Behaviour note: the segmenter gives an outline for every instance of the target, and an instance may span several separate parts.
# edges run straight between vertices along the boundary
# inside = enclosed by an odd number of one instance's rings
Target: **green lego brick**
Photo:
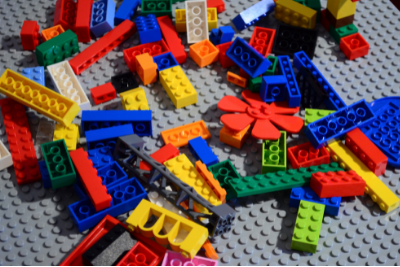
[[[300,203],[296,220],[292,239],[291,248],[293,249],[311,253],[316,253],[324,213],[325,205],[301,200]]]
[[[277,141],[266,140],[263,142],[262,151],[262,169],[261,173],[264,174],[268,172],[286,171],[287,164],[286,145],[286,139],[287,135],[285,131],[281,131],[281,136]]]
[[[272,63],[267,70],[263,75],[264,76],[271,76],[275,75],[278,59],[277,57],[272,56],[268,56],[267,59]]]
[[[36,55],[38,64],[45,67],[62,61],[78,52],[79,52],[79,46],[78,39],[76,34],[70,30],[68,30],[63,33],[39,45],[36,49]]]
[[[59,140],[47,143],[41,145],[42,150],[48,171],[49,171],[52,188],[55,189],[71,185],[75,182],[76,178],[76,173],[65,143],[64,139]]]
[[[142,0],[141,9],[141,16],[145,16],[149,14],[153,14],[158,17],[161,16],[167,15],[172,18],[172,0]]]
[[[335,112],[335,111],[319,109],[314,109],[306,108],[305,111],[305,126],[326,116]]]
[[[280,171],[273,173],[269,173],[237,179],[230,179],[228,182],[236,193],[237,197],[242,197],[290,189],[295,187],[299,187],[307,185],[310,183],[311,175],[314,173],[321,172],[325,173],[330,171],[335,172],[343,170],[337,163],[332,163],[330,164],[325,164],[317,166],[312,166],[307,168],[293,169],[285,171]]]
[[[255,93],[259,93],[260,91],[260,89],[262,81],[262,77],[257,77],[253,79],[249,79],[248,88],[249,88],[251,92]]]
[[[306,5],[306,1],[304,0],[294,0],[294,1],[303,5]]]
[[[317,11],[317,18],[316,22],[319,23],[320,21],[321,8],[321,4],[320,0],[306,0],[305,2],[305,6],[306,6],[316,11]]]
[[[230,161],[231,160],[226,160],[224,161],[208,167],[208,170],[212,173],[214,177],[226,191],[227,193],[226,200],[229,200],[233,198],[236,198],[236,195],[229,183],[230,180],[237,179],[242,179],[242,178],[238,173],[233,165]]]
[[[345,37],[349,35],[357,33],[358,31],[357,27],[354,24],[350,24],[343,27],[342,27],[335,29],[331,24],[330,27],[329,32],[333,39],[338,43],[340,43],[341,38]]]

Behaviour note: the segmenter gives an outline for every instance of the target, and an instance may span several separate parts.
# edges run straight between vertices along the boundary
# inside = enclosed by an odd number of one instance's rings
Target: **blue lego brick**
[[[105,128],[110,127],[127,124],[131,124],[135,133],[139,136],[152,136],[152,111],[150,110],[87,110],[82,111],[81,124],[83,135],[85,137],[86,131]]]
[[[337,216],[339,214],[339,210],[341,201],[341,197],[323,198],[319,198],[313,190],[309,187],[299,187],[295,188],[292,188],[290,199],[289,206],[292,207],[298,208],[300,204],[300,201],[303,200],[316,203],[323,204],[325,205],[325,210],[324,214],[333,216]]]
[[[114,22],[115,26],[117,26],[121,23],[126,20],[130,20],[137,10],[137,9],[141,4],[141,0],[123,0],[123,1],[119,7],[115,14]]]
[[[44,67],[42,66],[36,66],[38,67],[24,68],[22,71],[22,75],[31,80],[44,86],[45,86],[45,76]]]
[[[144,44],[158,41],[162,40],[161,30],[160,29],[156,16],[152,14],[150,14],[145,17],[141,16],[138,16],[135,20],[136,26],[138,31],[141,44]]]
[[[158,68],[158,71],[162,71],[162,70],[170,68],[176,66],[180,65],[179,64],[171,52],[167,52],[169,53],[166,53],[156,56],[153,57],[153,61],[157,64]]]
[[[266,16],[274,10],[275,6],[275,2],[272,0],[264,0],[257,3],[245,10],[240,13],[233,19],[232,18],[232,23],[235,25],[236,29],[240,31],[247,28],[253,25],[262,18]]]
[[[226,52],[226,55],[241,68],[253,78],[255,78],[266,72],[269,67],[271,63],[268,59],[263,56],[247,43],[246,41],[239,37],[236,37],[232,44]]]
[[[97,169],[98,173],[98,176],[100,176],[102,180],[102,184],[106,186],[108,188],[114,186],[114,185],[119,183],[125,179],[129,178],[128,177],[124,170],[122,169],[118,163],[114,161],[114,162],[111,163],[103,166]]]
[[[324,103],[329,110],[337,110],[343,108],[347,106],[337,93],[320,72],[307,55],[304,51],[299,51],[301,52],[294,53],[293,61],[294,65],[303,75],[308,75],[304,72],[303,68],[309,69],[313,75],[315,79],[319,84],[325,91],[329,96],[328,100],[324,101]]]
[[[315,149],[318,149],[327,144],[331,141],[336,140],[350,131],[358,127],[361,127],[373,121],[376,117],[374,112],[366,102],[365,100],[361,100],[341,109],[340,109],[333,113],[307,125],[304,131],[305,134]]]
[[[83,185],[79,179],[77,179],[75,183],[73,185],[74,192],[76,193],[79,198],[80,199],[84,199],[88,197],[87,192],[86,194],[86,190],[85,190]]]
[[[212,29],[209,37],[211,42],[215,45],[217,45],[229,42],[231,41],[235,33],[231,26],[223,26],[217,29]]]
[[[115,3],[113,0],[101,0],[96,2],[92,6],[92,12],[90,26],[90,30],[92,34],[96,37],[100,37],[114,28]]]
[[[219,29],[212,29],[209,36],[209,40],[215,45],[221,44],[220,43]]]
[[[280,70],[281,74],[285,76],[287,81],[287,85],[286,98],[289,107],[299,107],[301,102],[301,96],[299,88],[290,61],[290,57],[285,55],[286,56],[278,56],[278,58],[280,66]]]
[[[135,208],[147,195],[144,189],[136,178],[131,178],[107,189],[108,194],[112,196],[111,206],[109,208],[96,212],[89,198],[86,198],[79,201],[68,206],[71,217],[80,232],[84,231],[96,225],[107,215],[115,217],[123,213],[125,213]]]
[[[38,162],[40,171],[41,173],[43,183],[43,187],[46,188],[52,188],[50,177],[50,175],[46,165],[46,162],[43,160]]]
[[[260,96],[263,101],[269,103],[269,102],[282,101],[286,100],[287,82],[286,77],[282,75],[276,75],[272,76],[264,76],[262,77],[262,81],[260,89]]]
[[[125,125],[121,125],[102,129],[87,131],[86,134],[86,138],[88,150],[96,148],[106,147],[110,147],[112,152],[113,152],[116,145],[117,139],[118,137],[123,136],[135,134],[134,133],[133,129],[131,124],[127,124]]]
[[[212,150],[208,145],[206,141],[200,136],[199,137],[189,140],[189,149],[194,157],[198,160],[200,160],[208,167],[215,164],[219,162],[219,161],[218,157],[214,154]]]
[[[97,168],[97,169],[105,165],[109,164],[113,161],[113,157],[112,152],[110,147],[106,146],[107,147],[103,147],[95,149],[89,150],[87,151],[88,155],[88,157],[93,163],[93,167]]]

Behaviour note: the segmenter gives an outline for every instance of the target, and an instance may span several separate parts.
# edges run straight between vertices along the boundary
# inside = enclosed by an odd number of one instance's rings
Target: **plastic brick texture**
[[[76,124],[72,124],[68,126],[65,126],[58,124],[55,125],[53,140],[54,141],[63,139],[65,142],[66,146],[69,151],[75,150],[79,141],[80,136],[79,133],[79,126]]]
[[[214,154],[212,150],[208,145],[206,141],[200,136],[199,137],[189,140],[189,149],[194,157],[198,160],[201,160],[207,167],[215,164],[219,162],[218,157]]]
[[[148,102],[143,88],[137,87],[139,88],[134,89],[121,93],[120,94],[121,101],[123,109],[126,110],[149,110]]]
[[[179,150],[170,143],[169,143],[150,155],[154,160],[162,164],[166,161],[176,157],[179,156]],[[146,162],[141,160],[140,165],[140,169],[149,171],[151,170],[151,166]]]
[[[13,163],[12,158],[10,153],[1,140],[0,141],[0,170],[4,170],[4,169],[9,167],[14,164]],[[40,165],[39,166],[40,168]]]
[[[296,107],[300,106],[301,98],[300,90],[299,90],[296,78],[295,77],[289,56],[278,56],[280,71],[285,77],[287,81],[287,85],[286,98],[289,107]]]
[[[41,35],[42,33],[42,38],[43,42],[47,41],[65,32],[65,31],[61,25],[58,25],[42,30]]]
[[[89,159],[92,161],[93,165],[93,167],[97,168],[97,169],[112,162],[113,160],[111,148],[107,146],[99,148],[90,150],[87,151]]]
[[[216,180],[211,172],[207,170],[207,166],[203,163],[200,161],[196,161],[196,171],[200,174],[216,195],[223,204],[226,202],[226,190],[222,188],[217,180]]]
[[[308,142],[295,146],[289,147],[287,151],[288,155],[288,159],[294,169],[303,168],[305,167],[316,166],[323,164],[329,164],[330,160],[330,156],[328,152],[324,146],[319,149],[314,149],[310,142]]]
[[[247,79],[233,73],[228,71],[227,74],[227,81],[244,88],[248,87],[247,86]]]
[[[253,33],[249,42],[250,47],[251,46],[261,54],[265,56],[266,57],[270,54],[272,50],[272,46],[274,42],[276,31],[275,29],[266,28],[255,26],[253,32]]]
[[[157,67],[158,71],[162,71],[162,70],[170,68],[179,65],[175,58],[171,52],[167,52],[160,55],[154,56],[153,57],[153,61],[157,64],[158,68]]]
[[[76,18],[76,11],[77,13],[76,6],[76,2],[72,0],[57,0],[56,2],[54,15],[53,26],[60,25],[66,30],[71,29],[71,31],[74,27]]]
[[[261,173],[264,174],[269,172],[286,171],[287,162],[287,158],[286,153],[287,155],[286,143],[287,135],[285,131],[281,131],[281,137],[277,140],[274,141],[270,140],[264,140],[262,146],[262,168]]]
[[[209,38],[211,42],[215,45],[230,42],[234,36],[235,33],[231,26],[223,26],[217,29],[210,30],[210,34]]]
[[[118,94],[122,93],[124,92],[138,87],[139,85],[136,80],[135,76],[130,72],[126,72],[128,73],[124,73],[111,77],[111,82],[114,88]],[[135,59],[135,71],[136,69],[136,57]]]
[[[154,62],[152,57],[147,53],[143,54],[136,57],[136,69],[137,73],[143,84],[144,85],[146,85],[157,82],[157,64],[155,63]]]
[[[206,39],[207,40],[200,41],[190,46],[189,54],[192,59],[197,63],[200,68],[202,68],[215,62],[218,60],[218,56],[219,52],[217,48],[208,40]]]
[[[133,16],[137,10],[138,7],[140,6],[141,2],[140,0],[123,0],[117,11],[115,13],[114,24],[117,26],[121,24],[126,20],[130,20]]]
[[[38,66],[40,67],[27,68],[23,69],[22,74],[22,75],[43,86],[45,86],[45,76],[44,67]]]
[[[175,9],[175,28],[177,32],[182,33],[180,32],[185,32],[187,31],[186,18],[186,10],[184,9]],[[212,29],[216,29],[218,28],[218,24],[217,9],[215,8],[207,8],[207,13],[208,29],[209,33]]]
[[[218,261],[198,256],[193,257],[193,259],[189,259],[184,257],[180,254],[172,251],[167,251],[163,260],[161,266],[218,266]]]
[[[214,178],[219,182],[221,187],[223,187],[226,191],[227,195],[226,196],[226,200],[229,200],[236,197],[235,193],[232,189],[229,183],[231,180],[236,179],[241,179],[241,176],[240,176],[235,168],[229,160],[226,160],[211,166],[207,168],[209,169],[209,171],[213,174]]]
[[[52,187],[50,177],[50,175],[46,165],[46,163],[43,159],[42,161],[39,161],[38,163],[41,175],[42,176],[43,188],[50,188]]]
[[[206,0],[194,0],[190,1],[185,1],[186,18],[187,36],[187,40],[189,44],[196,43],[209,38],[208,33],[208,28],[207,9]]]
[[[249,7],[245,10],[239,13],[237,16],[232,19],[232,22],[235,26],[238,31],[244,30],[245,29],[253,25],[259,20],[266,16],[274,10],[275,6],[275,4],[273,0],[263,0]]]
[[[112,0],[101,0],[94,3],[93,2],[92,9],[90,25],[90,32],[96,37],[100,37],[114,28],[115,6],[115,2]]]
[[[116,98],[116,92],[111,82],[109,82],[104,84],[90,89],[90,93],[93,101],[95,104],[96,105],[100,105],[98,104],[104,103]]]
[[[239,149],[243,146],[247,139],[250,135],[250,131],[249,130],[251,125],[246,126],[243,130],[238,132],[230,130],[228,127],[224,126],[220,131],[219,135],[219,139],[221,142],[231,146]]]
[[[153,14],[158,17],[161,16],[167,16],[172,17],[172,0],[142,0],[141,3],[141,15],[144,15]]]
[[[171,52],[172,53],[179,64],[182,64],[186,62],[187,55],[185,51],[185,47],[182,44],[182,40],[181,40],[176,32],[171,19],[167,16],[163,16],[157,18],[161,31],[165,41],[167,44]],[[145,2],[143,1],[142,5]]]
[[[317,15],[316,11],[310,8],[299,3],[295,2],[291,0],[276,0],[275,15],[276,19],[284,22],[293,26],[300,27],[308,29],[314,29],[316,24]]]
[[[237,65],[226,55],[227,50],[229,49],[233,42],[234,41],[218,45],[216,47],[219,51],[219,61],[222,67],[225,68],[226,68]]]
[[[264,76],[262,77],[262,81],[260,89],[260,97],[262,101],[268,103],[281,101],[285,101],[287,96],[287,80],[285,76],[281,75],[276,75],[272,76]]]
[[[22,46],[23,46],[23,50],[35,50],[37,46],[38,46],[40,41],[39,26],[37,22],[33,21],[25,20],[22,26],[20,34]]]
[[[218,13],[223,13],[221,12],[225,11],[225,4],[223,0],[207,0],[207,7],[209,8],[213,8],[215,7]]]
[[[151,14],[150,14],[146,16],[145,17],[141,16],[136,17],[135,21],[136,25],[138,31],[141,44],[144,44],[159,41],[162,39],[161,32],[155,15]]]
[[[310,123],[314,122],[335,112],[335,111],[330,110],[314,109],[306,108],[305,111],[305,126],[306,126]]]
[[[151,250],[151,247],[147,247],[141,243],[140,242],[136,242],[136,243],[126,254],[118,263],[116,266],[158,266],[161,259],[158,255]]]
[[[334,40],[336,41],[336,43],[340,44],[342,38],[344,38],[344,37],[358,33],[358,31],[357,27],[353,24],[351,24],[335,29],[331,24],[329,31],[329,32]]]
[[[114,161],[114,162],[105,165],[97,169],[98,173],[98,174],[102,179],[102,183],[108,188],[109,188],[127,179],[128,177],[124,170],[122,169],[118,163]]]
[[[200,136],[204,139],[207,139],[211,137],[211,135],[205,124],[203,120],[195,122],[174,128],[164,131],[160,133],[163,140],[165,144],[172,143],[175,147],[179,147],[187,145],[189,140]]]
[[[90,42],[91,39],[90,30],[91,14],[92,10],[93,0],[77,0],[77,4],[76,6],[77,10],[75,23],[74,28],[74,32],[77,34],[79,43],[80,42]]]
[[[369,51],[369,45],[366,40],[362,37],[360,33],[356,33],[356,34],[349,35],[340,39],[340,48],[346,56],[348,59],[353,60],[359,57],[361,57],[367,55]]]
[[[107,146],[113,148],[116,146],[117,138],[121,136],[129,135],[134,134],[133,128],[131,124],[122,125],[105,128],[94,130],[86,131],[86,137],[88,150]]]

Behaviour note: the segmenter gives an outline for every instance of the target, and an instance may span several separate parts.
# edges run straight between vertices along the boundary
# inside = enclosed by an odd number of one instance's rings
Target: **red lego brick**
[[[173,144],[169,143],[150,155],[154,160],[162,164],[166,161],[176,157],[179,156],[179,151]],[[150,171],[151,167],[147,162],[141,161],[140,164],[140,169],[143,170]]]
[[[313,166],[317,166],[323,164],[330,164],[330,155],[325,147],[315,150],[309,141],[300,145],[295,146],[288,148],[287,153],[288,151],[288,158],[293,168],[296,169],[308,167]]]
[[[0,100],[0,104],[11,155],[13,161],[13,165],[15,169],[16,179],[18,184],[23,184],[41,180],[41,175],[35,150],[24,106],[21,104],[11,99],[8,98]]]
[[[276,31],[275,29],[265,28],[256,26],[254,29],[252,36],[250,40],[249,45],[251,46],[261,54],[265,56],[266,57],[271,53]]]
[[[217,9],[217,13],[221,13],[225,11],[225,4],[223,0],[207,0],[207,8],[211,8],[215,7]]]
[[[348,59],[353,60],[360,57],[367,55],[369,50],[369,45],[361,35],[360,33],[357,33],[341,38],[340,42],[340,46],[341,51],[345,54]]]
[[[152,248],[147,248],[146,246],[139,242],[137,242],[132,248],[129,252],[127,252],[125,256],[120,260],[116,266],[157,266],[159,261],[160,261],[159,257],[150,249]]]
[[[243,69],[240,69],[240,75],[239,76],[243,78],[248,80],[251,79],[250,75],[246,73]]]
[[[106,186],[102,184],[102,180],[97,174],[97,170],[93,167],[93,163],[88,157],[88,153],[81,148],[74,151],[70,151],[70,156],[72,161],[84,187],[96,211],[102,210],[111,206],[112,197],[108,194]]]
[[[35,50],[37,46],[38,46],[40,41],[39,26],[37,22],[35,21],[25,20],[21,29],[20,35],[22,44],[23,50]]]
[[[66,32],[69,29],[74,30],[74,28],[76,17],[76,3],[72,0],[57,0],[55,8],[55,12],[54,17],[53,26],[60,25],[61,25]]]
[[[78,0],[76,6],[77,11],[76,14],[76,18],[74,30],[78,38],[78,41],[81,42],[85,43],[91,41],[90,28],[91,13],[92,9],[93,0]]]
[[[90,90],[91,92],[91,96],[96,106],[97,105],[109,101],[116,98],[116,92],[111,82],[108,82],[108,83],[95,87]]]
[[[222,44],[216,46],[216,47],[219,51],[219,61],[222,67],[225,68],[226,68],[237,65],[230,59],[230,58],[226,56],[226,52],[229,48],[232,45],[233,41]]]
[[[385,155],[359,128],[357,128],[347,134],[345,140],[345,145],[366,165],[375,175],[379,176],[384,174],[388,163],[388,159]]]
[[[322,172],[313,173],[311,177],[310,184],[310,188],[321,198],[341,197],[360,196],[364,194],[366,183],[355,171],[349,170],[348,172],[344,171],[321,173]]]
[[[111,31],[92,44],[83,51],[70,60],[69,64],[77,76],[111,51],[125,40],[136,32],[136,24],[128,20],[125,20]]]
[[[162,16],[157,18],[162,34],[171,52],[179,64],[182,64],[186,62],[187,55],[185,51],[185,48],[182,44],[182,42],[177,33],[171,19],[167,16]]]
[[[326,30],[327,31],[329,32],[330,24],[327,18],[326,17],[326,9],[325,9],[321,11],[320,20],[321,23]]]

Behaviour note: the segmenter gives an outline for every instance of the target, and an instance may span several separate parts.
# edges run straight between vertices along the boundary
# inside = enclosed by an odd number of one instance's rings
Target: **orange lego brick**
[[[195,61],[200,68],[204,67],[213,63],[214,62],[218,61],[219,50],[207,39],[204,40],[190,46],[189,56]]]
[[[238,75],[235,74],[229,71],[227,73],[227,78],[228,82],[230,82],[241,87],[246,88],[247,84],[247,79]]]
[[[250,134],[249,129],[251,125],[248,125],[246,128],[239,132],[235,132],[231,130],[227,127],[225,126],[221,129],[220,134],[220,141],[224,143],[234,147],[240,149],[249,136]]]
[[[216,252],[212,246],[209,240],[207,239],[203,245],[202,247],[205,251],[205,253],[206,257],[207,257],[214,260],[218,260],[219,258]]]
[[[213,174],[209,171],[208,172],[207,165],[203,164],[200,160],[196,162],[196,169],[198,173],[202,176],[205,181],[210,187],[214,192],[222,203],[226,203],[226,190],[221,187],[218,181],[214,178]]]
[[[42,33],[42,36],[43,42],[47,41],[65,32],[65,31],[61,25],[57,25],[50,28],[42,30],[41,35]]]
[[[157,64],[155,63],[154,62],[152,57],[147,53],[136,56],[136,70],[138,74],[144,85],[149,85],[147,84],[155,83],[157,80]]]
[[[163,131],[160,133],[166,145],[170,143],[177,147],[188,145],[188,141],[199,136],[205,139],[211,138],[211,135],[205,124],[203,120],[195,122],[181,126],[171,129]]]

